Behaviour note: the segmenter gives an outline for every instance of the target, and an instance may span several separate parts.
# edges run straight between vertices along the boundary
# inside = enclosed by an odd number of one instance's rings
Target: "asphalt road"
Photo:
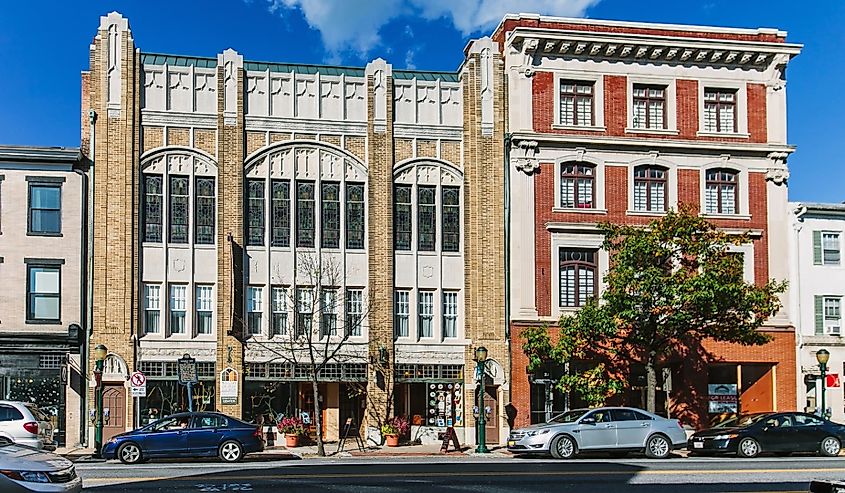
[[[211,461],[171,462],[155,462],[134,466],[124,466],[118,463],[79,463],[77,469],[87,490],[98,493],[123,492],[221,492],[244,491],[267,492],[351,492],[360,493],[414,491],[548,493],[565,491],[590,493],[645,492],[688,493],[756,492],[807,492],[809,482],[814,479],[845,480],[845,457],[826,459],[808,457],[741,460],[734,458],[677,458],[660,461],[641,459],[614,460],[586,459],[564,462],[541,459],[451,457],[447,458],[351,458],[272,461],[263,462],[249,461],[231,466]]]

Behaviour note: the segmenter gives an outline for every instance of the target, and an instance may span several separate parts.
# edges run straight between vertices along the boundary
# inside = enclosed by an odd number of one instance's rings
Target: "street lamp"
[[[476,428],[477,444],[476,453],[490,453],[486,446],[486,421],[484,409],[484,383],[485,365],[487,361],[488,350],[483,346],[477,348],[475,352],[475,360],[477,364],[476,373],[478,377],[478,389],[477,396],[478,418],[476,422]]]
[[[95,381],[95,399],[96,413],[94,445],[94,457],[99,459],[102,458],[103,434],[103,395],[102,376],[105,359],[108,353],[107,346],[100,344],[94,348],[93,352],[95,363],[94,375]]]
[[[821,376],[821,417],[826,419],[826,405],[825,401],[826,393],[826,377],[827,365],[831,354],[825,349],[821,349],[816,352],[816,358],[819,364]]]

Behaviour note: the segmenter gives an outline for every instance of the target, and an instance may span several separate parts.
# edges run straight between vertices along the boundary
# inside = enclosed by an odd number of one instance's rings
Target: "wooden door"
[[[103,443],[107,442],[113,436],[124,432],[126,419],[125,413],[126,395],[126,390],[121,383],[116,385],[105,385],[103,391],[103,411],[104,415],[103,432]]]
[[[774,411],[773,366],[769,364],[741,364],[741,381],[740,412],[743,414]]]
[[[498,386],[485,386],[484,403],[486,424],[485,428],[486,438],[486,443],[491,444],[499,444],[499,432],[498,391]]]

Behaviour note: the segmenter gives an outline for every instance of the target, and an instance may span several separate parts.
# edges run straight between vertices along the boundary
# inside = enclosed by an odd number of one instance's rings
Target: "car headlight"
[[[541,430],[534,430],[527,432],[527,436],[531,437],[535,436],[539,434],[545,434],[549,433],[550,429],[545,429]]]
[[[726,440],[735,438],[739,435],[735,434],[728,434],[718,435],[714,437],[713,436],[713,440]]]
[[[50,481],[49,477],[43,472],[20,471],[4,470],[0,470],[0,473],[11,479],[24,482],[45,483],[49,483]]]

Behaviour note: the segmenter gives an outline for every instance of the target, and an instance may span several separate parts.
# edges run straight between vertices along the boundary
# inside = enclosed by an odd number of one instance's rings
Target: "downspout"
[[[76,166],[73,171],[79,175],[82,183],[82,191],[80,198],[82,219],[80,243],[80,251],[81,263],[80,274],[79,297],[81,306],[80,321],[81,326],[80,331],[77,335],[77,349],[80,360],[79,368],[84,375],[85,362],[83,351],[87,334],[88,308],[87,293],[89,288],[88,279],[89,260],[88,255],[88,216],[90,212],[88,201],[89,176],[87,171]],[[79,444],[81,444],[86,420],[85,411],[85,403],[87,396],[87,385],[83,384],[81,391],[79,409]],[[83,377],[82,381],[87,380]]]
[[[90,109],[88,114],[90,131],[90,157],[88,166],[87,203],[86,217],[87,221],[87,234],[86,263],[87,277],[86,288],[87,302],[86,300],[85,332],[80,349],[81,359],[81,366],[83,370],[83,379],[85,386],[85,395],[81,402],[81,416],[83,424],[80,428],[80,443],[86,447],[88,443],[88,425],[89,421],[87,416],[88,377],[89,345],[89,339],[93,333],[93,290],[94,276],[93,272],[94,246],[94,222],[93,218],[95,173],[94,168],[96,152],[96,128],[95,124],[97,117],[95,110]]]
[[[799,380],[796,385],[799,390],[806,387],[803,377],[803,372],[801,366],[801,355],[804,345],[803,338],[803,334],[801,302],[801,263],[802,259],[800,245],[800,233],[804,224],[804,220],[803,216],[807,213],[807,206],[803,206],[793,211],[796,220],[792,224],[794,232],[795,251],[791,267],[795,269],[794,276],[795,284],[791,287],[795,301],[793,305],[794,309],[793,314],[793,320],[796,326],[796,357],[797,373]],[[806,401],[802,404],[798,396],[796,404],[798,409],[803,409],[806,405]],[[796,393],[800,396],[801,392]]]
[[[512,350],[512,343],[510,335],[510,313],[511,309],[510,292],[511,286],[510,273],[510,183],[509,177],[510,165],[511,133],[505,133],[504,140],[504,161],[503,165],[504,175],[504,247],[505,311],[505,336],[508,343],[509,356]],[[509,378],[512,382],[513,376],[513,357],[509,358]]]

